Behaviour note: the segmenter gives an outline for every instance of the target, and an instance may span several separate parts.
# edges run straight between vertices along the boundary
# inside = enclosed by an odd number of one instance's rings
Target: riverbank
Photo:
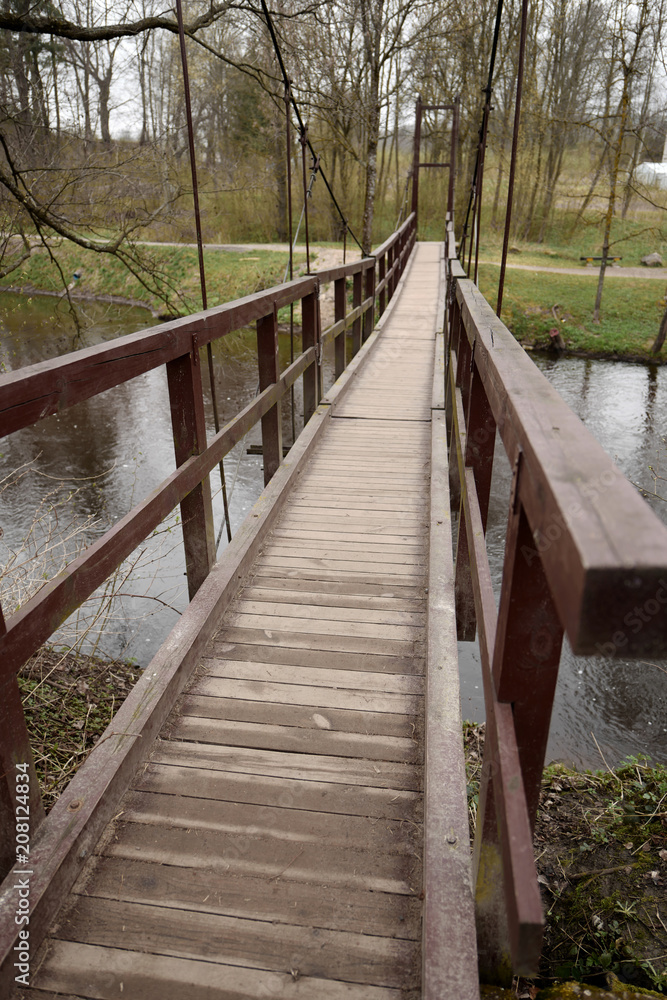
[[[88,250],[65,242],[52,248],[54,257],[44,248],[36,248],[30,258],[0,281],[0,291],[8,291],[49,295],[66,298],[65,281],[73,301],[84,299],[138,306],[149,309],[155,317],[164,318],[196,312],[202,309],[197,248],[193,247],[141,245],[135,249],[140,254],[142,269],[131,271],[115,256]],[[207,301],[209,308],[283,282],[288,253],[277,250],[224,250],[211,248],[205,251],[204,259],[207,283]]]
[[[667,768],[638,755],[612,770],[601,757],[602,770],[579,772],[555,763],[545,768],[534,840],[534,849],[546,921],[544,945],[539,979],[525,985],[525,997],[545,999],[581,995],[560,990],[565,981],[576,980],[601,989],[603,995],[612,987],[614,996],[640,988],[663,994],[667,991],[667,778]],[[483,754],[484,725],[464,724],[471,837],[474,831]]]
[[[667,348],[655,355],[652,350],[665,309],[664,285],[654,279],[614,278],[612,269],[605,279],[600,324],[595,324],[592,317],[597,285],[597,270],[582,268],[581,276],[558,272],[509,269],[506,273],[502,319],[526,350],[549,350],[559,354],[606,360],[621,360],[661,365],[667,362]],[[493,307],[496,302],[500,266],[493,264],[482,264],[479,269],[479,288]]]

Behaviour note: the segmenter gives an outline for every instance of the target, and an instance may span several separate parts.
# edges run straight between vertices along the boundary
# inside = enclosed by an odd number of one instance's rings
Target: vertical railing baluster
[[[277,314],[274,302],[274,311],[257,321],[257,342],[260,392],[278,380],[280,373]],[[282,463],[282,425],[280,400],[261,418],[263,461],[265,486],[270,480]]]
[[[354,273],[353,280],[353,310],[361,306],[363,286],[362,285],[362,272],[360,270]],[[352,337],[352,358],[356,355],[361,346],[361,337],[362,321],[361,317],[357,317],[353,322]]]
[[[177,358],[166,364],[176,465],[180,467],[189,457],[201,453],[206,447],[206,436],[199,350],[194,336],[191,353]],[[189,595],[191,601],[215,562],[215,541],[209,476],[182,500],[180,505]]]
[[[315,347],[318,343],[318,308],[317,293],[313,292],[302,299],[302,348],[304,352],[311,347]],[[314,412],[318,404],[318,369],[314,363],[303,373],[303,388],[304,424],[306,424]]]
[[[383,253],[380,257],[378,262],[379,268],[379,273],[378,284],[382,284],[385,278],[386,272],[386,253]],[[383,286],[379,293],[379,315],[382,316],[386,307],[386,290]]]
[[[364,316],[362,339],[364,343],[372,333],[375,325],[375,266],[368,268],[365,274],[365,298],[372,300],[370,306]]]
[[[334,308],[335,310],[334,319],[336,323],[345,320],[347,306],[346,283],[346,278],[343,277],[336,280],[334,286]],[[337,379],[343,374],[346,364],[346,331],[344,330],[335,337],[334,346],[335,378]]]

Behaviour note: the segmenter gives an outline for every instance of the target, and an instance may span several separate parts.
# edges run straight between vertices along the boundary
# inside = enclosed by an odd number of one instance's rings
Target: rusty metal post
[[[28,845],[45,816],[17,679],[13,672],[4,674],[0,682],[0,879],[4,878],[13,866],[21,857],[25,857],[29,870],[29,853],[22,854],[20,846]]]
[[[506,267],[512,214],[515,177],[520,123],[524,66],[528,11],[528,0],[522,0],[522,12],[516,96],[511,157],[509,176],[503,244],[496,311],[499,318],[501,314]]]
[[[450,218],[454,216],[455,198],[456,164],[457,158],[458,136],[460,105],[460,96],[457,95],[454,99],[454,104],[452,117],[451,149],[449,171],[448,204],[447,208]]]
[[[356,355],[360,348],[362,343],[361,336],[362,321],[361,317],[357,317],[353,322],[352,337],[352,358]],[[360,307],[362,302],[362,273],[359,271],[354,273],[353,278],[353,309]]]
[[[336,323],[344,320],[346,315],[347,298],[346,291],[346,278],[342,277],[337,279],[334,284],[334,306],[335,312],[334,319]],[[338,379],[345,369],[346,365],[346,331],[344,330],[335,337],[334,346],[335,370],[335,378]]]
[[[302,299],[302,348],[305,353],[307,349],[318,346],[318,308],[317,293],[313,292]],[[318,366],[314,364],[304,371],[303,381],[304,426],[316,410],[318,403]]]
[[[192,351],[166,364],[176,465],[180,467],[189,457],[201,453],[206,447],[206,437],[200,360],[196,337],[193,337]],[[189,594],[191,600],[211,569],[215,560],[215,539],[209,479],[208,475],[180,504]]]
[[[181,0],[176,3],[183,80],[191,175],[193,187],[193,199],[196,229],[201,294],[203,311],[207,310],[207,295],[204,260],[202,231],[199,198],[193,123],[192,117],[189,78]],[[220,425],[214,376],[212,346],[210,341],[207,345],[207,357],[214,422],[216,434],[220,429]],[[224,516],[228,540],[231,541],[232,536],[223,460],[220,460],[219,466]],[[205,448],[205,439],[200,445]]]
[[[302,149],[302,170],[303,188],[305,229],[307,268],[307,274],[310,274],[309,233],[308,202],[309,192],[307,180],[306,161],[306,150],[308,142],[307,135],[307,127],[304,125],[301,131],[300,138]]]
[[[417,215],[418,211],[419,168],[421,135],[422,104],[421,95],[419,95],[416,102],[414,143],[413,148],[412,195],[411,211]]]
[[[260,393],[278,380],[280,374],[277,315],[274,302],[274,312],[257,320],[257,345]],[[280,400],[261,418],[264,477],[264,485],[268,483],[282,462],[282,426]]]

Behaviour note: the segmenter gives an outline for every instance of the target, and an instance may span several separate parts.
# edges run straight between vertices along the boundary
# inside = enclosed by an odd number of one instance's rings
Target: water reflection
[[[561,662],[548,751],[549,758],[573,761],[580,766],[602,767],[600,750],[611,764],[629,754],[647,753],[663,763],[667,758],[667,660],[645,661],[574,656],[565,639]],[[667,483],[656,483],[654,473],[667,470],[667,368],[570,358],[557,360],[535,356],[535,362],[622,470],[625,476],[646,494],[647,501],[661,519],[667,523],[667,503],[653,494],[667,495]],[[498,599],[501,576],[510,481],[510,470],[502,448],[497,441],[487,537],[494,587]],[[479,720],[483,719],[483,702],[477,644],[460,643],[463,716]]]

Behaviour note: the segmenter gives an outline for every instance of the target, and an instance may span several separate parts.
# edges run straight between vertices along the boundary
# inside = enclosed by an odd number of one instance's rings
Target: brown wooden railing
[[[345,370],[347,353],[354,357],[392,298],[415,241],[416,223],[414,213],[371,257],[304,277],[203,312],[40,364],[0,376],[0,436],[4,436],[160,366],[166,366],[177,469],[172,474],[5,622],[0,610],[0,877],[9,870],[15,857],[16,763],[28,763],[30,833],[34,832],[44,817],[17,680],[18,669],[83,601],[87,599],[172,510],[180,503],[189,592],[192,599],[214,564],[215,553],[209,473],[253,426],[261,421],[265,482],[269,481],[283,460],[280,404],[298,378],[303,377],[304,425],[314,413],[322,395],[322,348],[333,342],[336,379]],[[200,352],[207,344],[256,321],[260,394],[206,443]],[[278,362],[278,309],[300,301],[302,313],[302,353],[281,374]],[[334,282],[335,322],[322,331],[319,304],[319,286]],[[347,281],[352,281],[352,309],[347,309]],[[346,330],[351,329],[351,351],[346,353]]]
[[[512,973],[535,974],[540,954],[543,923],[532,841],[563,636],[566,632],[574,653],[634,656],[663,656],[667,648],[667,530],[526,354],[457,261],[451,222],[446,247],[448,279],[446,404],[450,430],[450,473],[453,508],[459,512],[456,560],[456,608],[459,640],[479,639],[486,709],[486,741],[474,855],[480,969],[483,982],[506,980]],[[499,608],[494,597],[485,540],[496,429],[513,470]]]

